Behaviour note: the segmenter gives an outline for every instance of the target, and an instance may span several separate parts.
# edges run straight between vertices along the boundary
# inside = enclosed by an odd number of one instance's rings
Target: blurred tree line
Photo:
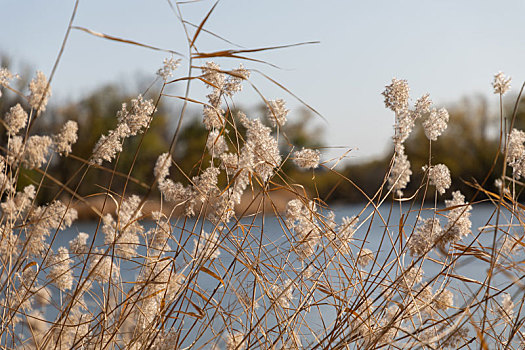
[[[451,172],[452,182],[451,188],[444,195],[439,197],[438,201],[450,198],[452,191],[459,190],[470,199],[478,191],[471,185],[485,182],[483,187],[487,190],[497,192],[494,182],[501,175],[502,165],[502,155],[498,153],[500,115],[492,112],[486,99],[481,96],[472,98],[465,98],[454,105],[447,107],[450,117],[447,130],[438,139],[430,145],[419,119],[411,135],[405,143],[406,153],[411,163],[412,176],[410,184],[404,192],[406,197],[411,197],[426,182],[424,166],[429,164],[430,147],[432,156],[430,163],[436,165],[441,163],[447,165]],[[368,197],[373,197],[384,182],[391,164],[393,153],[393,143],[390,152],[381,157],[362,161],[354,164],[344,163],[333,170],[316,169],[315,173],[291,169],[290,176],[307,188],[310,193],[327,202],[353,203],[366,201]],[[525,131],[525,102],[521,101],[518,105],[515,127]],[[515,102],[514,98],[507,98],[508,104],[504,106],[504,116],[509,126]],[[436,193],[432,185],[424,197],[429,201],[434,201]],[[477,194],[476,200],[487,198],[482,192]],[[423,197],[424,188],[420,189],[419,200]],[[383,192],[388,189],[385,185]],[[323,145],[322,141],[316,145]],[[494,172],[490,171],[494,165]]]
[[[72,119],[78,123],[78,141],[73,145],[71,154],[67,157],[60,157],[54,154],[45,170],[47,177],[42,181],[42,170],[21,169],[21,174],[18,185],[19,190],[30,183],[40,187],[38,201],[42,203],[52,201],[60,188],[60,182],[83,197],[106,192],[108,185],[115,194],[120,194],[126,187],[126,193],[146,194],[153,181],[153,168],[158,156],[169,149],[180,113],[168,107],[170,101],[165,99],[158,105],[148,132],[125,140],[122,151],[115,162],[110,163],[104,162],[101,167],[93,166],[88,172],[84,172],[94,146],[102,135],[115,128],[117,121],[116,113],[121,109],[122,103],[127,103],[136,96],[115,85],[109,85],[100,88],[78,101],[58,103],[52,97],[46,111],[39,115],[31,129],[30,135],[52,135],[58,132],[65,122]],[[172,156],[177,165],[171,168],[171,179],[185,183],[208,165],[211,159],[206,150],[207,131],[203,125],[200,110],[196,110],[193,115],[186,115],[176,146]],[[281,137],[280,144],[282,153],[289,153],[292,144],[300,147],[319,147],[322,143],[320,129],[312,129],[309,121],[314,117],[305,111],[300,111],[299,116],[285,127],[286,137]],[[23,98],[3,88],[3,95],[0,99],[0,112],[3,117],[18,102],[29,112],[30,108]],[[33,72],[27,69],[22,77],[12,82],[14,88],[19,91],[26,91]],[[6,152],[8,140],[6,132],[0,132],[0,145]],[[267,115],[266,107],[257,107],[251,115]],[[296,169],[290,160],[283,164],[283,172]],[[234,142],[235,135],[229,124],[226,132]],[[229,110],[225,113],[230,120],[239,110]],[[158,91],[152,91],[144,98],[156,98]],[[246,130],[237,122],[241,137],[245,136]],[[228,179],[219,178],[224,186]],[[125,181],[129,172],[132,181]],[[9,66],[8,62],[3,61],[1,66]]]
[[[155,162],[158,155],[166,151],[168,147],[167,138],[167,119],[165,110],[161,107],[151,123],[151,132],[145,134],[140,149],[148,151],[138,153],[138,157],[134,163],[134,156],[142,137],[129,138],[124,144],[124,151],[120,155],[115,170],[122,176],[113,176],[112,172],[115,164],[103,163],[101,168],[94,168],[86,173],[80,169],[89,158],[98,139],[116,126],[117,122],[116,113],[120,109],[123,102],[128,102],[137,96],[128,96],[115,86],[107,86],[99,89],[80,101],[61,105],[51,104],[44,113],[37,118],[31,130],[31,134],[50,135],[57,133],[63,124],[70,119],[78,122],[78,141],[73,146],[71,155],[67,157],[60,157],[54,153],[47,169],[48,174],[62,183],[68,183],[68,187],[83,195],[89,195],[99,192],[104,192],[107,185],[112,181],[112,188],[117,191],[125,186],[125,176],[132,167],[131,176],[136,179],[146,179],[152,177],[152,166]],[[38,200],[44,202],[49,202],[60,187],[56,182],[46,179],[42,184]],[[38,185],[42,177],[41,171],[22,169],[19,181],[19,188],[31,183]],[[0,111],[4,116],[10,107],[19,102],[29,112],[27,104],[17,96],[13,94],[6,93],[0,100]],[[145,192],[146,184],[139,184],[133,181],[127,187],[132,191]],[[7,136],[1,132],[1,145],[5,148],[7,144]]]
[[[163,102],[159,105],[150,129],[144,136],[133,137],[125,141],[124,148],[116,163],[103,163],[105,169],[95,168],[86,173],[78,170],[90,156],[101,134],[105,134],[117,124],[116,113],[124,103],[137,96],[126,93],[116,86],[104,86],[77,102],[57,105],[52,103],[44,114],[37,119],[31,134],[55,134],[67,120],[76,120],[79,125],[79,138],[69,158],[54,156],[48,168],[48,173],[56,179],[83,196],[105,191],[111,181],[111,189],[119,193],[126,185],[128,193],[146,193],[153,179],[153,167],[158,156],[168,150],[174,131],[174,124],[179,116],[178,111],[170,110]],[[476,191],[465,182],[481,182],[487,175],[497,154],[499,118],[489,112],[488,103],[482,98],[464,100],[449,108],[450,119],[448,128],[438,141],[432,143],[432,164],[445,163],[452,173],[452,190],[459,189],[469,197]],[[286,177],[274,178],[275,182],[300,183],[309,193],[323,200],[347,203],[365,201],[366,197],[355,187],[358,187],[369,196],[373,196],[384,180],[392,157],[391,153],[380,158],[353,164],[343,163],[333,171],[323,167],[310,171],[298,170],[289,157],[283,165],[283,172]],[[187,183],[187,179],[198,174],[201,167],[208,166],[210,159],[205,150],[207,132],[201,122],[201,116],[197,114],[188,118],[183,126],[173,157],[181,171],[172,168],[172,179]],[[313,116],[307,109],[295,111],[284,128],[279,140],[284,159],[291,150],[299,150],[303,147],[319,148],[324,146],[323,130],[312,123]],[[413,174],[409,188],[405,192],[407,196],[415,192],[422,183],[424,174],[422,167],[428,163],[429,143],[419,122],[406,144],[406,152],[411,163]],[[4,89],[4,95],[0,100],[0,114],[5,115],[9,108],[20,102],[28,110],[24,100]],[[59,188],[55,182],[45,180],[38,198],[43,202],[50,201]],[[42,175],[38,171],[23,169],[20,179],[19,187],[32,183],[39,184]],[[519,103],[516,127],[525,130],[525,103]],[[494,191],[494,181],[501,168],[501,156],[495,172],[489,176],[485,188]],[[250,117],[266,116],[266,106],[260,106]],[[0,135],[0,144],[5,148],[8,141],[3,131]],[[28,84],[28,80],[18,79],[15,83],[21,89]],[[126,176],[131,169],[131,178],[138,180],[126,184]],[[510,117],[513,106],[506,106],[505,115]],[[434,189],[427,192],[427,199],[433,199]],[[237,111],[226,111],[230,118]],[[32,74],[23,74],[26,78]],[[144,179],[150,180],[143,184]]]
[[[452,106],[447,107],[450,117],[447,129],[438,139],[430,145],[419,120],[410,136],[405,143],[406,153],[411,164],[412,175],[410,184],[404,192],[406,197],[413,195],[426,181],[423,167],[429,164],[430,147],[432,156],[430,160],[431,165],[443,164],[447,165],[451,172],[452,182],[451,188],[437,200],[449,199],[451,191],[459,190],[470,199],[478,191],[470,184],[475,183],[481,184],[486,178],[484,188],[490,191],[495,191],[494,181],[501,175],[502,165],[502,157],[500,153],[493,172],[489,174],[498,153],[499,133],[499,116],[491,114],[488,103],[482,96],[463,100]],[[383,157],[375,160],[345,167],[341,172],[362,189],[369,196],[373,196],[384,180],[392,159],[393,151],[392,145],[392,151]],[[347,182],[342,182],[337,191],[333,191],[332,200],[349,201],[361,201],[365,199],[363,195]],[[521,102],[517,117],[517,126],[525,127],[525,103]],[[435,196],[434,187],[430,187],[425,196],[427,200],[433,201]],[[510,119],[514,102],[512,100],[512,105],[506,106],[504,114]],[[480,192],[475,199],[482,199],[487,197]],[[424,189],[419,194],[419,199],[423,195]]]

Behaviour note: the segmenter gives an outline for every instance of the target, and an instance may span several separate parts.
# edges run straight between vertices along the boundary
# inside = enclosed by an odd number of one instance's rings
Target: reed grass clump
[[[320,150],[289,146],[290,153],[283,153],[279,145],[289,141],[283,128],[289,117],[284,100],[260,98],[267,106],[266,119],[233,110],[239,90],[253,87],[249,65],[234,49],[203,54],[194,45],[211,11],[199,25],[191,26],[174,3],[188,36],[188,72],[180,72],[180,60],[168,56],[157,72],[158,94],[143,91],[115,112],[116,126],[101,135],[88,159],[75,158],[77,168],[71,180],[62,184],[47,171],[56,157],[73,157],[78,125],[68,120],[57,133],[34,134],[34,121],[44,118],[53,82],[39,71],[24,92],[12,87],[17,75],[6,68],[0,68],[0,86],[23,99],[2,118],[6,140],[0,155],[1,232],[0,253],[0,347],[12,349],[367,349],[384,348],[407,349],[477,348],[522,349],[525,345],[523,305],[524,207],[518,202],[525,159],[524,132],[513,128],[515,115],[501,114],[500,146],[486,179],[470,184],[478,193],[471,199],[452,189],[451,174],[446,164],[432,164],[432,145],[448,127],[449,115],[446,109],[435,107],[427,93],[411,105],[410,89],[406,80],[393,79],[383,92],[386,107],[394,113],[393,156],[380,187],[353,213],[337,211],[316,195],[307,192],[282,169],[287,161],[309,172],[330,171],[337,174],[337,169],[323,158]],[[134,162],[140,161],[142,143],[129,151],[127,141],[147,135],[161,101],[184,100],[170,148],[159,154],[147,178],[134,179],[132,166],[126,174],[116,170],[122,152],[133,152]],[[175,159],[180,126],[190,103],[202,107],[202,122],[208,132],[201,160],[183,181],[174,181],[173,172],[182,172]],[[428,139],[428,164],[422,169],[412,169],[404,144],[416,124],[421,124]],[[99,219],[86,233],[75,227],[78,203],[88,204],[91,196],[103,197],[103,208],[90,207]],[[99,183],[90,195],[79,195],[78,185],[88,172],[101,171],[112,174],[105,183]],[[206,96],[172,96],[164,93],[166,86],[202,84],[211,92]],[[501,102],[510,87],[510,79],[498,72],[492,85]],[[39,203],[39,193],[50,183],[60,186],[53,202]],[[413,172],[422,171],[426,174],[415,193],[405,194]],[[283,212],[273,203],[275,191],[285,191],[290,197]],[[76,28],[106,39],[152,47],[73,26],[74,13],[67,32]],[[217,57],[243,59],[245,65],[220,66],[209,59]],[[146,195],[128,193],[129,182],[145,183]],[[490,192],[485,182],[491,173],[498,173],[498,192]],[[22,187],[21,174],[28,169],[41,177]],[[258,209],[252,214],[238,210],[238,204],[248,201]],[[124,191],[113,190],[115,177],[125,178]],[[159,210],[146,211],[148,200],[161,203]],[[482,209],[484,222],[473,224],[473,214]],[[424,200],[433,191],[434,204]],[[115,212],[103,210],[114,202]],[[504,160],[502,168],[496,167],[498,157]]]

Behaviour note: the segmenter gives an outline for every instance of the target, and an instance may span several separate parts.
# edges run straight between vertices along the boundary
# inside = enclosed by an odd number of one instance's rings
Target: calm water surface
[[[377,265],[365,268],[372,273],[378,271],[381,262],[390,261],[394,258],[392,240],[397,248],[399,243],[395,243],[399,235],[399,225],[401,217],[405,220],[404,229],[407,236],[413,231],[420,207],[411,208],[404,204],[401,213],[399,206],[391,209],[386,205],[380,209],[378,214],[372,216],[373,210],[368,207],[360,216],[360,226],[355,235],[355,252],[362,246],[371,250],[377,254]],[[273,216],[267,216],[263,218],[247,218],[242,220],[243,225],[250,225],[253,236],[249,240],[248,244],[255,248],[259,246],[261,236],[264,245],[271,249],[288,249],[290,232],[283,231],[283,219]],[[476,246],[491,247],[494,229],[489,226],[495,223],[496,218],[494,206],[480,205],[473,209],[471,218],[472,222],[472,234],[464,239],[461,244],[467,245],[473,242]],[[441,265],[426,259],[423,265],[425,281],[440,273],[450,273],[481,282],[487,277],[488,263],[473,257],[461,259],[467,263],[456,265],[454,270],[444,269]],[[78,222],[67,230],[60,232],[53,246],[54,250],[60,246],[68,246],[70,240],[74,238],[80,231],[90,234],[90,241],[94,235],[97,224],[93,222]],[[197,233],[202,229],[208,232],[212,231],[212,226],[208,224],[196,223],[193,219],[186,222],[186,231],[182,230],[183,220],[173,221],[174,228],[173,235],[180,243],[189,239],[186,249],[191,250],[193,246],[193,238],[188,231],[195,225]],[[445,287],[464,291],[464,295],[456,295],[454,301],[456,305],[463,305],[471,294],[479,289],[480,285],[473,282],[467,282],[453,278],[447,280]],[[332,208],[336,215],[336,222],[340,223],[343,217],[357,215],[362,211],[363,205],[348,205]],[[218,285],[217,280],[204,275],[198,278],[198,285],[204,290],[213,291]],[[138,266],[129,266],[121,265],[123,280],[134,281],[139,272]],[[493,282],[496,287],[508,284],[509,277],[498,273],[494,278]],[[223,253],[220,257],[220,262],[227,267],[233,260],[231,255]],[[334,310],[329,308],[322,311],[324,318],[335,317]],[[103,234],[100,229],[94,246],[103,246]],[[500,214],[500,222],[506,223],[509,219],[509,213],[503,210]],[[425,218],[433,216],[432,210],[422,210],[421,217]],[[144,222],[146,230],[154,226],[153,222]],[[433,252],[429,257],[444,260]],[[317,324],[321,327],[319,320],[311,319],[312,324]],[[440,217],[441,225],[445,225],[447,219]],[[410,256],[405,256],[406,263],[410,262]],[[144,249],[139,249],[139,254],[145,254]],[[434,289],[439,288],[439,284],[433,284]],[[516,292],[516,288],[511,288],[509,292]],[[183,260],[177,263],[184,264]],[[447,214],[443,212],[438,215]],[[446,280],[442,277],[440,281]]]

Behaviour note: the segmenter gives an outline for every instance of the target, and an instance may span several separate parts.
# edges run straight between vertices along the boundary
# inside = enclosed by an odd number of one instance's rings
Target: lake
[[[265,254],[275,255],[266,260],[265,277],[282,282],[285,274],[297,280],[294,268],[301,269],[302,263],[297,261],[287,261],[293,233],[284,228],[283,218],[272,216],[244,218],[240,221],[244,229],[248,228],[251,233],[244,241],[238,226],[228,234],[221,235],[221,254],[213,264],[215,272],[222,276],[223,282],[207,273],[200,273],[192,279],[192,286],[204,294],[220,298],[231,311],[240,311],[242,315],[229,326],[241,330],[250,322],[247,314],[243,314],[236,298],[234,286],[241,284],[245,286],[253,284],[254,279],[243,264],[238,263],[233,257],[242,251],[249,256],[255,256],[258,249],[264,247]],[[396,205],[392,209],[386,204],[375,213],[370,206],[360,214],[359,226],[354,236],[353,255],[363,247],[370,249],[376,257],[376,262],[359,269],[370,276],[389,274],[394,279],[400,267],[392,264],[395,257],[394,251],[400,248],[398,240],[400,221],[404,221],[405,242],[415,226],[417,217],[426,218],[432,217],[434,211],[426,207],[413,207]],[[454,305],[460,307],[470,303],[469,296],[476,293],[487,276],[490,263],[473,255],[463,258],[457,263],[444,267],[439,261],[453,262],[454,255],[446,256],[436,250],[424,260],[415,265],[424,269],[422,284],[428,283],[435,290],[445,287],[454,291]],[[476,205],[472,212],[472,233],[459,243],[466,246],[470,244],[477,249],[488,249],[492,244],[494,230],[491,226],[496,222],[495,207],[488,205]],[[174,241],[169,244],[173,249],[187,241],[186,252],[179,254],[176,260],[178,269],[192,264],[189,258],[195,236],[192,232],[212,232],[213,225],[200,221],[179,219],[172,221]],[[213,309],[206,310],[206,304],[198,297],[196,303],[205,309],[209,329],[198,323],[189,321],[180,323],[174,322],[174,327],[185,331],[187,337],[183,344],[191,344],[197,333],[202,335],[194,346],[209,346],[208,340],[214,339],[214,329],[221,329],[228,321],[214,316]],[[304,333],[305,327],[322,330],[336,318],[335,308],[328,306],[319,306],[314,313],[306,312],[303,320],[297,324],[297,332]],[[77,222],[70,228],[59,233],[53,245],[54,250],[60,246],[66,246],[80,232],[87,232],[92,240],[97,224],[93,222]],[[345,205],[332,208],[336,215],[335,222],[340,223],[343,217],[359,215],[364,205]],[[134,282],[139,274],[139,265],[121,262],[122,279],[127,282]],[[493,277],[492,284],[495,288],[505,288],[513,278],[520,279],[524,277],[499,273]],[[317,256],[315,264],[322,266],[345,266],[335,256]],[[335,288],[348,282],[339,280],[341,276],[338,271],[329,269],[322,280],[331,282]],[[500,213],[500,224],[510,222],[510,212],[503,209]],[[267,321],[266,328],[278,327],[280,317],[276,315]],[[398,264],[407,266],[411,260],[407,254],[400,256]],[[373,299],[381,294],[382,288],[373,288],[368,297]],[[100,230],[94,245],[103,248],[103,235]],[[268,269],[266,265],[286,267],[287,271],[280,273],[274,269]],[[515,296],[520,290],[515,286],[505,290]],[[264,303],[263,296],[259,288],[254,296]],[[154,226],[153,222],[143,222],[146,231]],[[523,236],[523,227],[511,227],[517,233]],[[443,226],[446,220],[442,216],[447,212],[439,212],[438,216]],[[303,338],[303,345],[313,340],[310,335]],[[356,266],[348,266],[349,273],[355,274]],[[515,258],[523,260],[523,248]],[[143,256],[146,251],[142,246],[137,252]],[[374,280],[370,278],[365,281],[372,286]],[[384,266],[393,266],[388,271]],[[183,302],[184,307],[188,307],[188,302]],[[216,343],[222,346],[223,339]]]

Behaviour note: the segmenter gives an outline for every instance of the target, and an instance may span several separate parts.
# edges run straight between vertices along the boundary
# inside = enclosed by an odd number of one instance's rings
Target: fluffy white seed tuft
[[[494,89],[494,94],[498,94],[502,95],[506,93],[510,88],[511,77],[507,77],[500,71],[494,75],[494,79],[493,80],[492,85]]]
[[[438,137],[442,134],[447,127],[448,119],[449,121],[449,116],[448,111],[444,108],[437,110],[433,108],[427,118],[423,121],[423,125],[425,133],[428,139],[432,141],[436,141]]]
[[[173,71],[177,69],[179,65],[181,60],[179,59],[176,60],[172,58],[165,58],[163,61],[163,66],[157,70],[157,75],[160,77],[166,82],[169,78],[173,76]]]
[[[410,167],[410,162],[405,154],[405,150],[404,145],[400,144],[396,144],[395,156],[393,166],[390,172],[388,179],[389,188],[393,189],[399,197],[403,196],[403,191],[407,186],[410,181],[410,177],[412,174]]]
[[[74,260],[70,259],[68,250],[64,247],[59,247],[57,253],[52,255],[51,256],[48,261],[50,267],[50,271],[47,276],[49,280],[53,282],[59,289],[63,291],[72,289],[73,283],[73,275],[71,265]]]
[[[29,86],[30,94],[28,97],[28,101],[32,108],[37,109],[37,114],[46,110],[48,100],[51,95],[51,88],[48,84],[47,77],[40,71],[36,71],[36,77],[31,81]]]
[[[76,143],[78,138],[77,131],[78,133],[78,125],[76,121],[70,120],[64,124],[62,128],[58,134],[53,137],[54,147],[57,153],[67,156],[72,150],[72,145]]]
[[[306,149],[304,148],[300,151],[296,151],[293,156],[294,163],[298,166],[302,168],[309,169],[309,168],[313,169],[318,167],[320,160],[320,153],[318,150]]]
[[[284,126],[287,120],[287,115],[289,112],[289,110],[285,108],[285,101],[281,99],[274,100],[268,101],[268,118],[272,126],[275,127],[279,126],[280,127]]]
[[[386,86],[385,90],[382,94],[385,99],[385,106],[390,109],[396,113],[398,113],[408,108],[409,100],[409,93],[410,89],[406,80],[400,80],[393,77],[391,84]]]
[[[435,186],[439,194],[444,194],[447,189],[451,186],[451,176],[450,171],[446,165],[442,164],[438,164],[429,168],[428,174],[430,181],[431,185]]]
[[[20,104],[16,104],[15,106],[10,108],[9,112],[6,115],[4,120],[6,125],[8,135],[14,135],[18,133],[20,129],[24,128],[27,125],[28,115],[21,106]]]
[[[438,219],[436,218],[430,218],[428,219],[423,219],[423,222],[411,236],[408,245],[409,251],[412,256],[421,256],[431,251],[442,233],[442,228]]]

